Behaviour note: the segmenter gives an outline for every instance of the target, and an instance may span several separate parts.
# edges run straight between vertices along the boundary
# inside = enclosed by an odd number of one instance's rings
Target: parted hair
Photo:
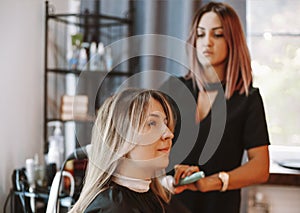
[[[149,106],[150,97],[157,100],[162,106],[167,118],[167,125],[173,132],[176,118],[168,101],[163,93],[155,90],[137,89],[131,88],[118,93],[107,99],[103,104],[98,111],[94,126],[92,132],[92,146],[91,153],[89,153],[88,165],[86,171],[85,181],[79,198],[73,207],[70,212],[83,212],[96,196],[108,186],[112,176],[120,162],[121,158],[129,152],[135,147],[135,143],[130,143],[130,140],[134,140],[134,131],[141,129],[146,117],[146,113]],[[155,194],[162,200],[167,203],[170,199],[170,194],[160,183],[156,177],[153,177],[150,187]]]
[[[197,10],[194,17],[187,42],[190,45],[194,47],[190,54],[191,62],[191,70],[187,76],[188,77],[192,77],[195,82],[195,74],[197,71],[197,79],[201,87],[204,87],[205,80],[204,69],[197,59],[196,49],[197,31],[198,24],[204,14],[208,12],[213,12],[217,14],[223,26],[224,37],[227,43],[229,51],[227,61],[227,67],[225,73],[225,95],[228,100],[231,97],[235,91],[248,94],[248,90],[249,86],[252,82],[252,72],[250,54],[247,45],[245,35],[243,31],[242,25],[238,16],[234,9],[230,6],[224,3],[218,2],[210,2]]]

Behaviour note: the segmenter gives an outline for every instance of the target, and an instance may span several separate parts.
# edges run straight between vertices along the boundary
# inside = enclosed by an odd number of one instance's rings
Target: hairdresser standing
[[[181,200],[192,212],[211,213],[236,213],[240,211],[240,203],[241,199],[240,190],[243,187],[267,181],[269,174],[269,154],[268,150],[269,140],[262,99],[258,89],[252,86],[252,73],[249,53],[240,21],[235,11],[229,6],[223,3],[210,2],[198,10],[194,18],[188,42],[197,50],[192,53],[192,69],[186,77],[180,79],[193,94],[197,103],[197,109],[190,109],[191,111],[195,110],[195,119],[200,128],[197,140],[193,148],[182,164],[175,167],[175,177],[176,181],[181,178],[200,170],[205,171],[206,177],[188,185],[177,187],[175,198]],[[212,122],[219,122],[212,119],[213,110],[223,97],[226,106],[225,113],[224,131],[216,149],[207,162],[199,165],[199,159],[203,153],[204,147],[209,134]],[[248,162],[241,166],[243,151],[247,150]],[[207,69],[202,57],[208,61],[216,73],[212,73],[212,69]],[[224,118],[224,114],[218,114],[218,110],[216,116]],[[217,86],[220,81],[221,89]]]

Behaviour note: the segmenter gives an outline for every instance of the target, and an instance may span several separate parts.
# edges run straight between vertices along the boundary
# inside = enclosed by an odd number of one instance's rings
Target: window
[[[264,102],[271,144],[277,145],[300,146],[300,21],[299,17],[300,5],[300,1],[296,0],[263,0],[247,0],[247,35],[249,47],[252,59],[252,64],[254,79],[254,86],[259,86]]]

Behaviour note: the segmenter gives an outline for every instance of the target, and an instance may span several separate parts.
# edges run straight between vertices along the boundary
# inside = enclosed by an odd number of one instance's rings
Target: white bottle
[[[79,60],[78,69],[82,71],[86,69],[87,60],[87,56],[85,48],[81,48],[80,51]]]
[[[102,71],[107,71],[106,63],[105,54],[104,44],[101,42],[98,43],[97,59],[98,60],[97,63],[97,70]]]
[[[106,49],[105,55],[106,67],[108,72],[110,72],[112,70],[113,60],[112,56],[111,49],[112,48],[108,47]]]
[[[98,59],[99,61],[97,53],[97,47],[95,42],[92,42],[90,46],[90,53],[89,66],[91,71],[96,71],[97,69]]]
[[[35,184],[35,174],[34,163],[34,159],[28,158],[30,159],[26,159],[26,173],[29,185],[32,186]]]
[[[50,137],[49,140],[49,149],[47,158],[48,164],[50,164],[55,163],[56,165],[56,169],[59,170],[61,166],[61,162],[60,153],[59,147],[57,142],[54,138]]]
[[[64,160],[64,138],[62,134],[61,126],[62,126],[61,122],[57,121],[53,121],[48,123],[49,126],[54,126],[54,128],[53,135],[49,136],[48,141],[49,139],[49,145],[48,160],[48,164],[51,163],[56,163],[57,170],[58,168],[59,170]]]

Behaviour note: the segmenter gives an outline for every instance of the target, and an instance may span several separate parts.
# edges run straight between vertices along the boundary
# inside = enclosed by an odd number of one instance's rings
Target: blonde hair
[[[225,92],[225,96],[228,100],[232,96],[235,91],[248,94],[248,90],[249,86],[252,82],[252,74],[250,54],[247,45],[245,37],[241,23],[239,18],[237,14],[232,7],[224,3],[216,2],[211,2],[198,9],[194,17],[191,28],[189,36],[187,42],[194,47],[196,47],[197,33],[197,27],[199,22],[204,14],[208,12],[213,12],[217,14],[223,26],[224,36],[228,46],[229,51],[227,61],[227,68],[225,72],[225,83],[226,87]],[[196,52],[195,48],[190,54],[191,58],[191,64],[192,70],[199,70],[200,73],[197,73],[197,79],[201,87],[205,87],[204,86],[206,79],[204,73],[204,69],[197,59]],[[192,77],[195,82],[195,71],[190,71],[187,77]]]
[[[118,165],[121,158],[134,148],[134,143],[127,143],[134,138],[133,132],[140,129],[146,117],[146,112],[148,108],[150,98],[157,100],[162,106],[166,114],[168,120],[167,125],[172,131],[174,131],[176,116],[164,95],[160,92],[152,90],[136,89],[127,89],[106,100],[100,108],[93,128],[92,137],[92,150],[89,157],[89,161],[86,171],[85,182],[79,198],[73,207],[70,212],[83,212],[98,194],[110,183],[111,177]],[[154,177],[150,186],[153,192],[165,202],[169,202],[170,198],[170,193],[166,191],[157,179]]]

